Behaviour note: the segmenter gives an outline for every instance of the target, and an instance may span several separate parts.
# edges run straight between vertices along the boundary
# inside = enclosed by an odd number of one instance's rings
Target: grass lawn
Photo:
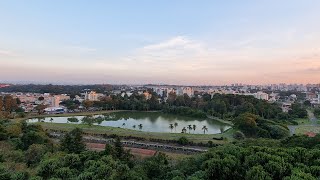
[[[295,121],[300,125],[306,125],[311,124],[311,121],[307,118],[298,118],[293,121]]]
[[[296,128],[295,133],[298,134],[304,134],[308,132],[320,133],[320,126],[313,126],[309,125],[311,126],[300,126]]]
[[[228,129],[225,133],[221,134],[191,134],[185,133],[187,134],[177,133],[168,133],[150,132],[146,132],[135,130],[121,128],[105,126],[99,126],[93,125],[91,126],[83,124],[79,124],[57,123],[53,123],[39,122],[38,124],[42,125],[43,128],[48,129],[64,130],[69,131],[77,127],[82,129],[84,132],[91,133],[114,134],[123,136],[144,137],[142,138],[153,139],[160,139],[173,140],[177,140],[181,137],[185,137],[189,140],[197,143],[200,142],[206,143],[211,140],[214,143],[219,144],[223,144],[229,141],[233,140],[232,134],[234,133],[233,129]],[[212,139],[213,137],[218,138],[222,137],[221,136],[228,139],[226,140],[216,140]]]

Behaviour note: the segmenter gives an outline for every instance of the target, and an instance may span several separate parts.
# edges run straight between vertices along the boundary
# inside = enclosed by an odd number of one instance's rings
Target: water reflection
[[[208,119],[199,119],[173,115],[160,113],[156,113],[150,112],[151,113],[141,112],[118,112],[116,113],[104,114],[92,116],[52,117],[30,119],[29,122],[40,122],[63,123],[68,123],[79,124],[81,123],[89,125],[93,125],[108,126],[131,129],[143,131],[154,132],[184,133],[197,134],[214,134],[221,133],[229,129],[231,127],[228,125],[214,120]]]

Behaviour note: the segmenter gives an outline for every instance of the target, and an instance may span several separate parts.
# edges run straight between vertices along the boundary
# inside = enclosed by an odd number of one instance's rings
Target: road
[[[309,119],[312,125],[317,125],[317,123],[318,119],[316,118],[314,114],[311,110],[307,110]]]

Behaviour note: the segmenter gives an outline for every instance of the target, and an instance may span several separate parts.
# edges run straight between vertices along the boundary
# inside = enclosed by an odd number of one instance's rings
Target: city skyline
[[[94,84],[98,83],[119,84],[138,84],[159,83],[183,85],[217,85],[232,84],[237,82],[245,84],[312,83],[319,83],[320,71],[320,26],[317,22],[320,16],[320,2],[315,0],[303,1],[272,1],[264,2],[246,1],[238,2],[200,1],[196,2],[188,1],[167,1],[155,2],[141,1],[137,3],[125,1],[109,2],[93,1],[89,4],[84,1],[38,1],[24,2],[14,1],[0,1],[0,19],[2,23],[0,33],[0,82],[17,82],[67,84]]]

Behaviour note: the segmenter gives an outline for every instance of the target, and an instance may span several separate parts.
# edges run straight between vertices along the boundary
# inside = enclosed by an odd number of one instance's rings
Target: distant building
[[[152,99],[151,98],[152,96],[153,95],[148,92],[144,92],[143,95],[145,96],[146,100]]]
[[[87,93],[86,91],[85,96],[85,100],[94,101],[98,101],[98,97],[99,97],[97,93],[94,91],[89,92],[91,93]]]
[[[282,106],[281,107],[283,112],[287,112],[291,109],[291,105],[293,104],[290,103],[282,103]]]
[[[269,95],[266,93],[260,91],[260,92],[255,93],[254,96],[255,98],[263,100],[269,100]]]
[[[54,96],[52,97],[51,98],[51,107],[59,107],[60,101],[60,97],[58,96]]]
[[[55,95],[59,97],[61,101],[69,100],[70,98],[71,97],[65,94],[60,94],[62,95]]]
[[[190,97],[194,95],[194,91],[192,87],[184,87],[182,90],[183,94],[186,94]]]
[[[311,101],[312,100],[318,97],[317,96],[315,93],[309,92],[307,93],[306,94],[306,99]]]
[[[0,88],[9,87],[11,85],[5,84],[0,84]]]

